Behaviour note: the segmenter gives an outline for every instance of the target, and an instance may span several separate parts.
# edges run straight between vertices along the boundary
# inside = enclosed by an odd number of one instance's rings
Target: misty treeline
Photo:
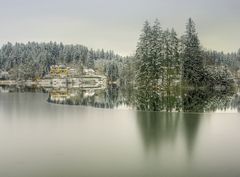
[[[123,57],[114,53],[113,51],[109,51],[88,49],[87,47],[80,45],[65,45],[61,43],[52,42],[46,43],[28,42],[27,44],[19,43],[14,44],[8,43],[2,46],[0,50],[0,69],[4,71],[9,71],[11,79],[28,79],[41,78],[49,73],[50,67],[52,65],[58,65],[63,64],[67,66],[71,66],[81,72],[85,68],[96,69],[94,68],[99,67],[98,69],[106,73],[110,73],[112,72],[107,70],[116,62],[121,61]],[[105,64],[102,67],[101,63]],[[98,62],[99,59],[102,62]]]
[[[237,74],[236,73],[240,68],[240,49],[236,52],[234,52],[225,54],[224,52],[220,52],[212,50],[204,50],[203,52],[204,59],[204,63],[207,65],[222,66],[222,65],[226,66],[230,69],[233,74]]]

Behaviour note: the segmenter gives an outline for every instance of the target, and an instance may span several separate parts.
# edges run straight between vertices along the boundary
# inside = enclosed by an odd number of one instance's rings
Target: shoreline
[[[63,87],[64,88],[70,87],[71,88],[95,88],[106,87],[107,83],[106,80],[107,80],[105,76],[93,75],[89,76],[80,77],[66,78],[52,78],[40,79],[35,81],[31,80],[19,80],[21,81],[15,80],[0,80],[0,86],[26,86],[30,87],[34,86],[38,87],[55,88]]]

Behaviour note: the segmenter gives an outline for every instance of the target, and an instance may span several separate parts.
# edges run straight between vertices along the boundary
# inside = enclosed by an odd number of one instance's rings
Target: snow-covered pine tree
[[[146,110],[158,110],[160,107],[159,84],[159,79],[161,78],[162,72],[163,57],[162,50],[162,32],[160,27],[160,23],[157,19],[152,27],[151,27],[147,21],[145,22],[142,33],[140,36],[139,42],[137,47],[136,56],[137,63],[136,66],[136,85],[138,89],[138,93],[137,102],[139,108]]]
[[[139,41],[137,45],[136,56],[135,55],[136,61],[136,85],[138,89],[144,88],[149,85],[150,79],[149,67],[151,63],[149,53],[150,55],[150,43],[151,27],[148,21],[146,21],[143,28],[142,33],[140,36]]]
[[[171,83],[169,76],[170,76],[171,64],[172,66],[171,62],[173,62],[171,57],[171,53],[170,38],[170,33],[168,29],[167,30],[163,32],[163,60],[161,68],[162,68],[162,85],[164,85],[164,87],[169,87],[170,85],[170,81]]]
[[[163,36],[163,49],[164,59],[162,65],[162,67],[164,71],[163,76],[163,80],[162,84],[167,88],[169,88],[176,79],[179,79],[180,71],[180,66],[179,47],[179,40],[178,40],[176,32],[172,29],[171,31],[168,30],[164,31]]]
[[[162,70],[163,60],[163,38],[162,31],[160,25],[160,23],[158,19],[156,19],[153,26],[152,27],[150,38],[150,61],[151,59],[150,68],[149,66],[150,71],[149,71],[152,83],[150,84],[154,87],[158,88],[159,86],[159,81],[161,78],[163,74],[163,68]]]
[[[179,44],[179,40],[177,36],[177,34],[173,28],[170,33],[170,38],[171,54],[171,61],[172,59],[171,65],[174,69],[173,74],[173,78],[175,79],[179,79],[181,72],[181,68],[180,53]]]
[[[183,78],[186,82],[188,84],[195,87],[202,85],[203,75],[204,70],[202,53],[197,33],[196,34],[195,24],[191,18],[190,18],[186,26],[186,33],[184,37],[184,42],[183,61]]]

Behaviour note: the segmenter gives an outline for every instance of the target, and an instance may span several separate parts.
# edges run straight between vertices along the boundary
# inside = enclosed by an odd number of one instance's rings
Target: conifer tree
[[[153,85],[158,86],[158,82],[161,77],[163,73],[162,64],[163,66],[163,38],[162,31],[160,25],[160,23],[158,19],[156,19],[152,28],[150,40],[150,55],[151,65],[150,69],[151,73],[151,78],[154,83],[153,84]]]
[[[143,28],[142,33],[140,36],[140,38],[137,46],[136,55],[136,68],[137,66],[136,75],[136,83],[138,88],[146,87],[149,83],[150,82],[149,71],[150,73],[149,67],[151,63],[150,56],[149,57],[150,51],[150,43],[151,27],[148,21],[146,21]]]
[[[190,18],[186,26],[186,33],[184,37],[184,42],[183,61],[183,78],[186,82],[186,83],[195,87],[198,86],[202,85],[203,77],[204,70],[202,53],[197,33],[196,34],[195,24],[191,18]]]

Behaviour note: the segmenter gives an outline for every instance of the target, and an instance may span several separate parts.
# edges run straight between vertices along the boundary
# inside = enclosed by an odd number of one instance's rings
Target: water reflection
[[[182,97],[182,108],[184,112],[205,112],[221,110],[226,110],[233,107],[230,104],[232,100],[234,94],[232,91],[226,92],[227,91],[209,90],[204,90],[198,89],[200,90],[186,90]]]
[[[161,144],[166,144],[166,142],[171,143],[175,141],[177,134],[177,132],[179,127],[179,123],[181,115],[180,113],[172,114],[167,113],[149,112],[137,112],[137,120],[144,144],[147,150],[151,150],[151,148],[156,149],[158,149]]]
[[[136,90],[136,106],[138,110],[153,111],[167,111],[165,112],[180,111],[181,109],[181,91],[177,88],[173,88],[175,89],[164,91],[166,90],[161,91],[161,92],[153,90],[147,91],[149,90]]]
[[[57,88],[49,90],[49,93],[48,102],[53,103],[59,104],[76,105],[90,106],[100,108],[116,108],[126,103],[123,99],[123,96],[119,96],[119,88],[115,86],[111,86],[106,89],[79,89]]]
[[[9,93],[13,92],[11,93],[16,92],[34,92],[32,93],[36,92],[34,93],[40,92],[47,93],[48,91],[47,89],[39,87],[32,87],[16,86],[0,86],[0,93]]]
[[[197,137],[198,132],[202,119],[200,120],[201,114],[192,114],[174,113],[160,112],[162,113],[156,112],[137,112],[137,120],[139,127],[140,132],[145,148],[147,152],[153,152],[153,151],[157,152],[165,147],[166,149],[170,149],[176,147],[183,146],[190,157],[193,153],[195,144]],[[180,142],[185,142],[185,144],[176,144]],[[181,141],[176,141],[179,139]]]
[[[101,108],[125,108],[142,110],[147,111],[179,112],[209,112],[221,110],[222,111],[226,111],[230,109],[239,109],[240,102],[239,95],[235,94],[231,91],[228,92],[224,91],[218,91],[200,90],[188,90],[182,91],[177,89],[169,92],[165,91],[160,92],[160,94],[155,93],[143,92],[138,92],[131,88],[125,88],[123,89],[116,86],[111,86],[105,89],[83,89],[85,90],[63,88],[59,89],[53,89],[49,91],[48,101],[52,103],[74,105],[78,105],[91,106]]]
[[[100,108],[122,109],[122,108],[143,110],[146,111],[177,112],[200,112],[231,111],[236,111],[240,112],[240,94],[236,94],[232,91],[220,90],[205,90],[201,89],[195,90],[182,90],[177,87],[167,91],[156,92],[152,91],[135,91],[132,87],[128,87],[122,88],[115,85],[112,85],[104,89],[96,88],[87,89],[61,88],[41,88],[19,87],[0,87],[0,92],[43,92],[48,93],[48,102],[57,104],[76,105],[90,106]]]
[[[184,131],[184,135],[187,149],[189,154],[191,155],[193,152],[197,136],[199,127],[200,127],[201,121],[204,119],[201,119],[202,114],[185,114],[184,117],[183,122],[183,126],[182,130]]]

